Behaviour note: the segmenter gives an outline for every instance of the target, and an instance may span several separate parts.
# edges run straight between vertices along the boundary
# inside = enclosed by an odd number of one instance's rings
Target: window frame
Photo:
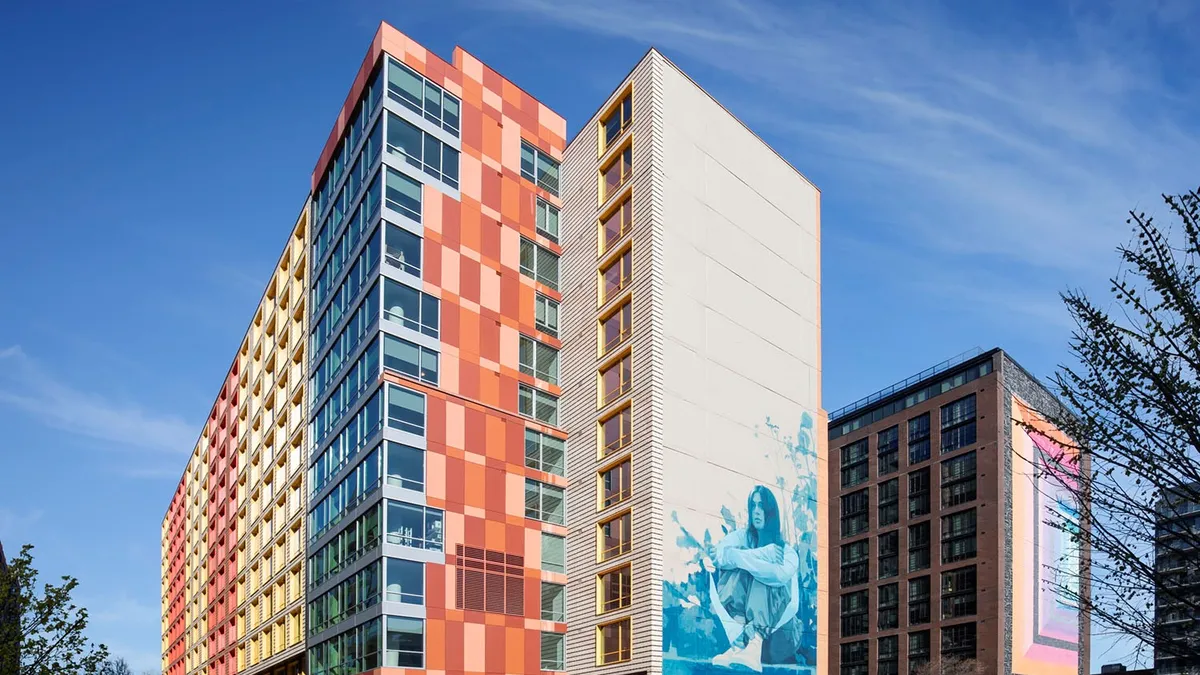
[[[562,487],[534,479],[530,477],[525,477],[525,518],[554,525],[566,526],[567,500],[566,490]],[[547,491],[557,491],[561,505],[562,513],[558,521],[545,518],[548,514],[553,516],[552,512],[546,510],[545,500]],[[529,503],[530,489],[531,485],[537,485],[537,505],[532,516]]]
[[[561,373],[561,358],[560,349],[526,334],[520,332],[518,347],[518,365],[521,373],[555,386],[559,385]],[[540,367],[545,356],[550,356],[549,369]],[[525,363],[526,350],[533,357],[533,363]]]
[[[542,236],[556,244],[560,244],[561,220],[561,208],[539,195],[535,195],[535,230]],[[548,227],[542,227],[543,222],[549,224],[552,214],[555,226],[553,232]]]
[[[601,315],[597,323],[599,351],[599,356],[604,357],[614,352],[627,343],[632,334],[632,296],[622,301],[615,303],[610,310]],[[606,342],[605,331],[608,322],[613,319],[618,319],[618,331],[616,339],[611,342]]]
[[[525,466],[531,469],[558,476],[565,477],[566,459],[566,440],[531,428],[525,427]],[[561,454],[559,463],[545,461],[545,451],[546,447],[545,438],[562,444],[562,448],[554,448]],[[532,457],[530,453],[530,442],[536,442],[536,451]]]
[[[596,574],[597,594],[596,615],[602,615],[629,608],[632,604],[632,564],[628,562],[601,571]],[[615,602],[610,602],[607,597],[606,578],[616,574],[616,579],[618,596]]]
[[[632,649],[631,617],[624,617],[615,620],[599,624],[596,628],[597,642],[597,666],[610,665],[631,661]],[[615,651],[605,651],[605,628],[624,626],[623,630],[617,633],[617,647]],[[611,654],[616,655],[613,659],[606,658]]]
[[[632,457],[628,455],[597,470],[598,510],[604,510],[627,501],[632,496]],[[614,493],[614,497],[606,497],[607,491],[605,484],[605,479],[608,474],[616,471],[619,476],[621,467],[627,467],[624,472],[624,485]]]
[[[632,359],[631,350],[626,350],[621,353],[602,363],[598,370],[599,387],[598,406],[602,408],[609,406],[630,392],[632,388]],[[619,368],[617,372],[618,385],[616,389],[610,391],[605,384],[605,375]]]
[[[518,385],[518,414],[529,419],[556,427],[558,426],[558,421],[560,402],[560,397],[528,384],[521,382]],[[546,405],[552,404],[553,408],[552,414],[546,418],[538,417],[539,403]],[[526,400],[530,401],[528,412],[524,409]],[[528,398],[524,397],[528,391]]]
[[[633,119],[632,96],[632,88],[628,88],[624,92],[598,120],[599,152],[601,156],[616,145],[631,127]],[[609,134],[609,122],[615,118],[618,122],[615,134]]]
[[[627,509],[597,522],[597,562],[605,562],[617,558],[628,553],[632,550],[632,509]],[[617,538],[617,545],[605,548],[605,527],[616,524],[621,521],[625,521],[620,525],[621,529]]]
[[[632,445],[632,401],[628,401],[602,417],[598,421],[599,458],[606,458]],[[609,441],[607,435],[609,422],[617,421],[617,436],[615,440]]]
[[[561,275],[561,256],[528,237],[521,236],[522,254],[519,258],[519,273],[557,292],[560,291]],[[543,256],[547,256],[554,261],[554,276],[552,280],[541,275],[541,260]],[[532,267],[526,266],[523,253],[527,250],[532,250],[533,254]]]

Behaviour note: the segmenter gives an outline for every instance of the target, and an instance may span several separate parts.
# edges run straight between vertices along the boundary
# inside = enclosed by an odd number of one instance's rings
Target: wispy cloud
[[[1064,272],[1093,272],[1112,263],[1112,245],[1124,234],[1123,213],[1137,204],[1153,204],[1159,193],[1194,188],[1197,150],[1196,102],[1184,94],[1188,85],[1152,54],[1190,10],[1185,2],[1049,2],[1039,31],[1001,16],[956,16],[930,3],[869,3],[855,4],[747,2],[743,0],[612,0],[600,6],[586,0],[513,0],[488,6],[515,9],[559,26],[656,45],[687,63],[713,69],[742,84],[721,99],[808,173],[833,173],[833,169],[813,165],[812,155],[836,158],[837,191],[821,180],[826,205],[857,199],[865,210],[918,215],[901,221],[891,236],[900,243],[917,240],[926,251],[976,253]],[[826,222],[826,235],[855,231],[856,222]],[[1188,59],[1175,52],[1177,71]]]
[[[10,545],[5,554],[10,557],[16,553],[19,549],[12,540],[22,537],[40,521],[44,513],[39,509],[20,511],[9,508],[0,508],[0,540],[9,540]]]
[[[61,380],[22,350],[19,345],[0,349],[0,405],[6,405],[23,412],[47,427],[58,429],[87,438],[106,442],[116,447],[176,455],[188,452],[194,446],[197,434],[196,426],[177,416],[147,409],[135,403],[112,400],[98,389],[88,390]]]

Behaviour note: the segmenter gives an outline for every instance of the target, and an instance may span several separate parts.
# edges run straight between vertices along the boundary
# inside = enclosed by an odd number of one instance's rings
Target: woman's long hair
[[[756,548],[772,544],[784,545],[781,534],[779,510],[777,501],[770,489],[762,485],[755,487],[748,498],[747,505],[747,510],[749,518],[748,527],[748,539],[751,547]],[[753,522],[754,495],[759,495],[760,505],[764,513],[764,524],[761,530],[755,528]]]

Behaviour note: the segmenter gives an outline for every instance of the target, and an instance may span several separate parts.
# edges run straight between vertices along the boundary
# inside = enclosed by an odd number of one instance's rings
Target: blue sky
[[[1068,286],[1103,292],[1117,264],[1112,248],[1128,236],[1123,213],[1135,207],[1162,214],[1158,193],[1184,191],[1200,184],[1196,50],[1182,30],[1200,19],[1193,2],[1122,0],[980,3],[794,2],[790,0],[487,0],[210,3],[5,3],[0,9],[0,115],[5,159],[0,169],[0,430],[0,537],[9,547],[32,541],[44,574],[76,574],[98,638],[142,669],[159,663],[159,520],[307,190],[308,176],[379,19],[385,19],[446,58],[458,43],[568,118],[572,133],[651,43],[662,50],[823,189],[824,405],[832,409],[973,346],[1004,346],[1034,374],[1047,375],[1063,360],[1070,327],[1056,294]],[[1097,665],[1124,656],[1098,642],[1092,651]]]

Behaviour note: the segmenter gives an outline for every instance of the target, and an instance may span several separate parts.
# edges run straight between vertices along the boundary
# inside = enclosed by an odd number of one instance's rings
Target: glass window
[[[404,64],[393,58],[388,58],[388,96],[455,136],[459,135],[460,102],[457,98]]]
[[[564,622],[566,618],[565,604],[566,589],[564,585],[545,582],[541,583],[541,620],[545,621]]]
[[[898,426],[893,426],[877,434],[878,474],[882,476],[898,471],[899,466],[899,443]]]
[[[519,342],[519,364],[521,372],[556,385],[558,384],[559,368],[559,351],[552,347],[525,335],[520,335]]]
[[[387,535],[387,543],[428,550],[441,551],[443,546],[443,512],[437,509],[396,501],[388,500],[386,517]]]
[[[421,264],[422,242],[421,237],[404,229],[388,223],[386,224],[385,253],[384,257],[385,261],[394,267],[419,277],[421,273]]]
[[[324,402],[313,414],[312,432],[316,443],[320,444],[337,426],[343,415],[350,411],[361,398],[377,384],[380,371],[378,344],[373,342],[341,378],[340,382]]]
[[[535,212],[536,210],[536,228],[538,232],[552,241],[558,244],[559,238],[559,226],[560,212],[559,208],[538,196],[536,200]]]
[[[916,673],[924,664],[928,663],[930,656],[930,631],[926,630],[914,632],[909,634],[909,645],[908,654],[910,675]]]
[[[526,466],[533,469],[565,477],[565,441],[561,439],[530,429],[525,429],[525,450]]]
[[[632,273],[632,250],[627,251],[601,271],[602,285],[601,303],[609,301],[628,286]]]
[[[942,583],[941,595],[942,601],[942,619],[948,619],[974,615],[976,611],[976,566],[971,566],[943,572],[941,577]]]
[[[438,298],[390,279],[384,279],[384,318],[401,324],[405,327],[435,338],[439,337],[439,324],[440,302]]]
[[[632,122],[632,102],[631,95],[627,94],[608,116],[600,122],[604,130],[604,148],[609,147]]]
[[[879,586],[878,593],[878,618],[877,625],[879,630],[888,630],[898,628],[899,624],[898,612],[899,602],[899,583],[892,583]]]
[[[864,438],[841,448],[841,483],[843,488],[850,487],[866,482],[869,476],[869,462],[868,439]]]
[[[845,495],[840,498],[841,512],[841,537],[852,537],[867,530],[869,517],[869,488],[864,488],[856,492]]]
[[[609,198],[629,180],[632,170],[632,146],[630,145],[611,160],[609,164],[601,169],[603,190],[601,200],[605,201]]]
[[[840,654],[841,658],[840,675],[868,675],[869,640],[860,640],[840,645]]]
[[[892,531],[878,536],[879,572],[879,578],[883,579],[897,576],[899,572],[898,560],[899,546],[899,531]]]
[[[527,478],[525,485],[525,517],[532,519],[560,525],[565,524],[565,497],[563,488],[546,484]]]
[[[899,522],[899,479],[892,479],[879,484],[878,527],[885,527]]]
[[[353,563],[366,553],[376,548],[381,540],[381,530],[379,526],[380,506],[375,506],[340,531],[326,544],[309,558],[309,588],[315,587]]]
[[[458,151],[398,116],[389,112],[387,116],[387,152],[402,158],[409,164],[423,171],[438,180],[454,188],[458,188],[459,155]]]
[[[399,443],[389,441],[385,443],[386,451],[386,471],[388,484],[416,491],[424,491],[424,450]]]
[[[926,521],[908,527],[909,562],[908,567],[909,571],[916,571],[929,568],[931,563],[930,556],[930,523]]]
[[[942,563],[948,563],[975,557],[977,548],[976,533],[976,513],[974,508],[941,517],[941,524]]]
[[[841,555],[840,583],[841,587],[846,587],[866,583],[869,578],[868,568],[869,562],[869,539],[862,540],[841,546]]]
[[[541,568],[548,571],[566,573],[565,550],[565,538],[542,532],[541,537]]]
[[[618,464],[600,472],[601,507],[606,508],[621,502],[628,498],[631,494],[631,461],[627,459]]]
[[[606,456],[629,445],[631,441],[631,406],[627,406],[600,422],[601,432],[601,457]]]
[[[557,291],[559,282],[559,257],[549,250],[522,236],[520,255],[520,269],[521,273]]]
[[[914,625],[928,623],[930,619],[930,576],[924,576],[909,580],[908,587],[909,624]]]
[[[909,517],[912,518],[930,514],[930,474],[929,467],[908,473],[908,485]]]
[[[631,603],[631,568],[628,564],[619,568],[600,574],[598,578],[600,601],[599,612],[604,613],[629,607]]]
[[[930,459],[930,419],[929,412],[908,420],[908,432],[909,464],[914,464]]]
[[[386,591],[385,600],[417,605],[424,605],[424,564],[416,561],[391,558],[386,558]]]
[[[598,628],[600,645],[599,654],[601,664],[611,664],[630,660],[631,654],[630,620],[628,618],[609,624],[604,625]]]
[[[558,398],[522,383],[519,384],[518,413],[533,418],[551,425],[557,425],[558,419]]]
[[[308,603],[308,618],[309,634],[314,635],[378,603],[381,597],[380,586],[380,563],[376,561],[338,584]],[[259,609],[267,616],[273,613],[270,604],[272,595],[266,594]]]
[[[425,398],[423,394],[397,385],[389,384],[387,388],[387,423],[389,427],[395,428],[415,434],[424,435],[425,427]]]
[[[422,114],[424,78],[413,70],[394,59],[389,59],[388,78],[388,93],[390,97],[408,107],[418,114]]]
[[[629,392],[631,385],[631,356],[627,355],[600,371],[601,390],[601,405],[607,405]]]
[[[941,452],[945,453],[974,444],[976,440],[976,398],[974,393],[941,407]]]
[[[522,140],[521,155],[521,169],[522,177],[533,182],[553,196],[559,196],[559,163],[527,141]]]
[[[604,561],[631,551],[631,513],[627,512],[602,522],[599,527],[600,547],[600,560]]]
[[[388,151],[401,156],[410,164],[418,169],[422,167],[423,143],[423,133],[419,128],[407,121],[393,114],[389,113],[387,117],[387,126],[386,131]]]
[[[957,457],[941,462],[941,502],[943,508],[957,506],[975,500],[977,484],[976,475],[976,451],[971,451]]]
[[[609,315],[602,319],[601,324],[602,355],[607,354],[624,343],[631,333],[632,306],[630,301],[626,301]]]
[[[391,370],[436,386],[438,382],[439,354],[435,351],[389,334],[384,333],[383,338],[383,364],[385,369]]]
[[[977,628],[975,622],[950,626],[943,626],[941,630],[941,655],[946,656],[951,656],[963,659],[974,659],[976,654],[976,638]]]
[[[422,620],[416,619],[388,616],[387,620],[385,666],[421,669],[424,665],[424,624]]]
[[[877,675],[898,675],[899,651],[899,640],[898,636],[894,635],[878,638],[878,656]]]
[[[613,208],[602,218],[600,223],[601,237],[601,253],[607,252],[616,243],[632,228],[632,196],[626,196],[618,205]]]
[[[564,634],[543,632],[541,636],[541,652],[540,667],[542,671],[565,671],[565,653],[564,646],[565,638]]]
[[[376,449],[362,461],[324,498],[309,512],[309,540],[314,541],[330,528],[340,523],[344,516],[380,487],[379,464],[379,453]],[[263,501],[270,501],[267,496]]]
[[[422,192],[420,183],[388,166],[386,170],[385,193],[385,202],[388,207],[411,218],[417,222],[421,221]]]
[[[535,324],[537,329],[551,336],[558,337],[559,319],[559,305],[558,301],[552,299],[539,292],[535,294]]]
[[[868,589],[841,595],[841,637],[847,637],[865,634],[870,632],[868,617],[869,610],[868,601]]]

